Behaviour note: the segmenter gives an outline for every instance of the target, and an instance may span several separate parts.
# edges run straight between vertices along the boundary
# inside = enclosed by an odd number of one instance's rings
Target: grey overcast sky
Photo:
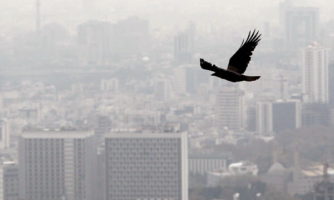
[[[208,23],[214,24],[220,26],[236,28],[243,27],[247,29],[255,25],[260,25],[264,22],[277,20],[278,9],[278,5],[281,0],[178,0],[80,0],[40,0],[41,4],[42,24],[52,23],[54,22],[62,24],[72,29],[78,24],[88,19],[94,19],[114,21],[130,16],[136,15],[150,20],[153,27],[165,26],[174,27],[192,20],[203,24]],[[31,30],[34,28],[35,4],[35,0],[0,0],[0,33],[13,32],[21,30]],[[330,0],[295,0],[295,5],[306,6],[315,6],[321,8],[321,19],[326,20],[334,16],[332,12],[334,9],[334,1]]]

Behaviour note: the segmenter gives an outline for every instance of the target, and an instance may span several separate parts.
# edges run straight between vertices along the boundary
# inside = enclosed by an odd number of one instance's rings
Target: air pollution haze
[[[331,200],[334,195],[334,53],[334,1],[325,0],[115,0],[0,0],[0,200],[261,200]]]
[[[171,0],[159,0],[155,1],[147,0],[126,1],[112,0],[114,1],[102,0],[95,1],[81,0],[62,1],[40,0],[41,8],[42,23],[46,24],[51,23],[58,23],[73,28],[79,23],[91,19],[115,21],[131,16],[140,16],[152,21],[152,25],[159,27],[169,25],[170,29],[181,26],[185,23],[190,20],[205,24],[210,24],[217,27],[223,26],[226,31],[237,28],[238,29],[246,30],[245,25],[247,28],[259,25],[265,21],[275,21],[274,17],[278,14],[277,6],[280,1],[276,0],[267,1],[265,0],[245,1],[241,0],[232,1],[222,0],[211,0],[207,1],[201,0],[187,0],[183,1]],[[31,0],[4,0],[0,2],[0,12],[1,19],[0,21],[2,32],[14,29],[18,29],[31,30],[35,22],[35,1]],[[303,6],[318,6],[322,11],[322,17],[328,21],[332,13],[331,8],[334,4],[328,0],[310,1],[312,0],[303,1],[299,0],[294,3]]]

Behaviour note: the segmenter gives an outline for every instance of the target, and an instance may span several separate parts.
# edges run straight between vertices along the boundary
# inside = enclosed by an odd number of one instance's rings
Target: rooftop
[[[94,135],[94,133],[93,132],[83,131],[37,131],[35,132],[26,132],[21,135],[22,138],[33,139],[33,138],[44,139],[50,139],[75,138],[84,138],[89,137]]]
[[[111,133],[107,134],[106,138],[179,138],[186,135],[185,133]]]
[[[309,168],[305,170],[302,170],[303,175],[312,177],[319,176],[323,176],[324,170],[323,172],[324,166],[319,164],[320,165],[316,165]],[[334,169],[332,168],[328,168],[328,175],[334,175]]]

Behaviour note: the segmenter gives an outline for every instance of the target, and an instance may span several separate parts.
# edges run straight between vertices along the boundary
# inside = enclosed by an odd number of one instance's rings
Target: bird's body
[[[214,76],[224,79],[225,79],[232,82],[238,82],[243,81],[243,75],[238,74],[232,71],[222,69],[222,70],[217,71],[211,75]]]
[[[212,75],[220,78],[225,79],[231,82],[249,81],[254,81],[260,78],[260,76],[248,76],[240,74],[230,70],[218,69],[220,70],[215,71]]]
[[[215,72],[211,75],[233,82],[248,81],[254,81],[260,78],[260,76],[251,76],[243,75],[244,71],[245,72],[249,62],[251,58],[252,53],[260,40],[260,35],[254,31],[252,32],[254,33],[249,32],[248,36],[245,42],[243,41],[241,46],[238,50],[230,59],[229,64],[226,70],[218,67],[208,62],[203,59],[200,59],[200,65],[202,69],[209,70]]]

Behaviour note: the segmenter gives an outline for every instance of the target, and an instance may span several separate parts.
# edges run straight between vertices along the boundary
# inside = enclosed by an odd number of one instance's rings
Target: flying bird
[[[255,30],[252,32],[250,31],[246,40],[247,41],[243,40],[241,45],[234,55],[230,58],[228,66],[226,70],[218,67],[215,65],[208,62],[201,58],[200,60],[200,64],[201,68],[206,70],[213,71],[214,73],[210,75],[215,76],[232,82],[249,81],[253,81],[257,80],[261,77],[259,76],[249,76],[243,75],[251,59],[252,53],[260,40],[261,40],[261,34],[258,33],[260,32]]]

